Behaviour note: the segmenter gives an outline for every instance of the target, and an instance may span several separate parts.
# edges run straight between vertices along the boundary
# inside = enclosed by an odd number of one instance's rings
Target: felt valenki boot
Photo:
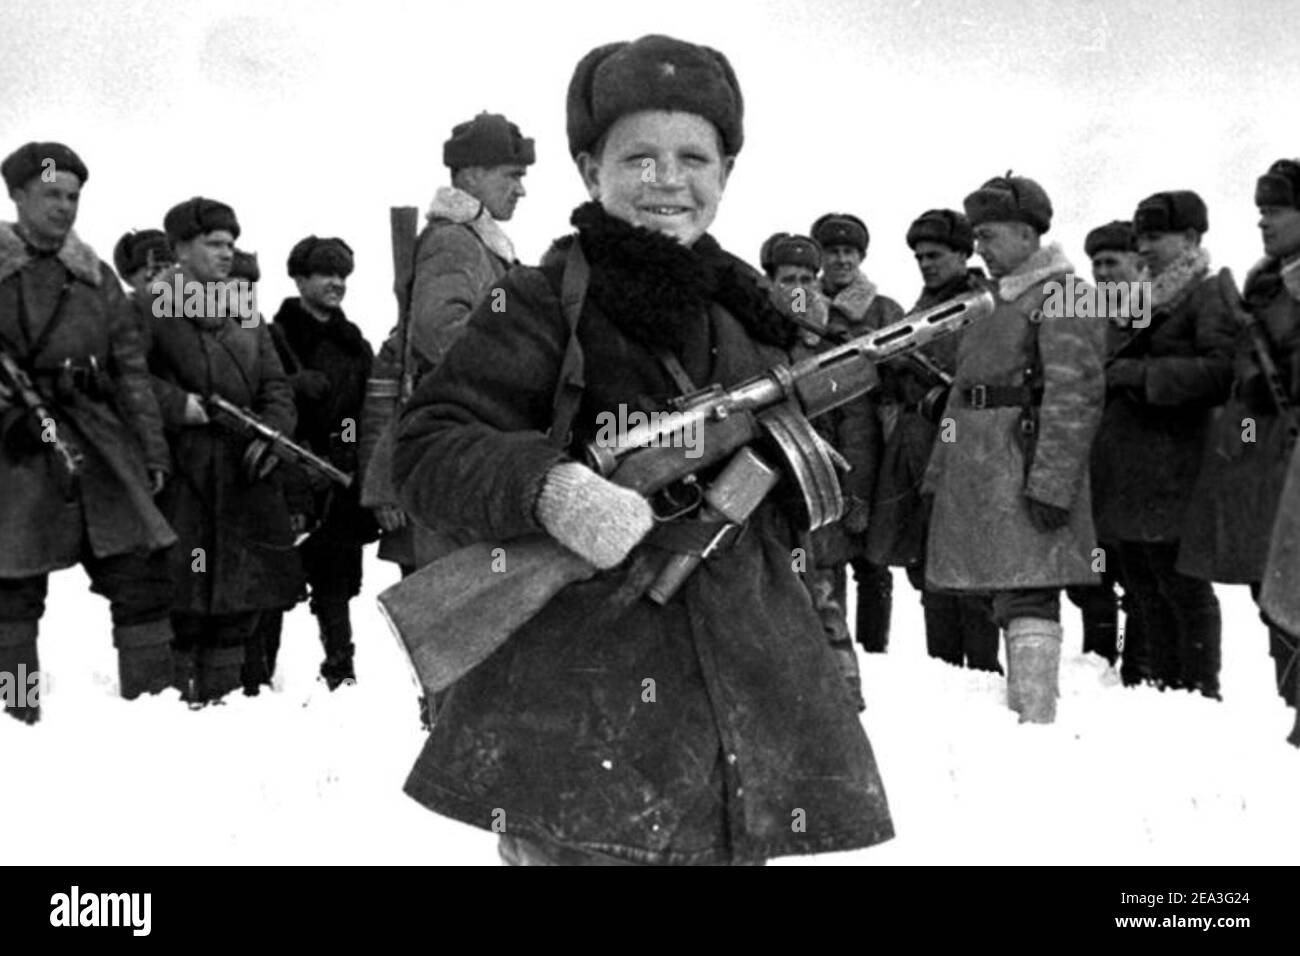
[[[120,690],[123,699],[132,700],[142,695],[159,693],[173,685],[174,667],[172,648],[173,632],[170,620],[165,619],[154,621],[114,627],[114,643],[117,648]]]
[[[1058,622],[1040,618],[1021,617],[1010,620],[1006,627],[1008,707],[1019,714],[1021,723],[1053,723],[1056,715],[1056,700],[1059,694],[1059,670],[1062,629]]]
[[[19,621],[15,622],[0,622],[0,684],[7,685],[4,689],[3,704],[5,711],[12,717],[28,724],[35,724],[40,718],[39,700],[33,704],[28,701],[27,694],[30,675],[37,673],[39,669],[36,641],[38,630],[38,621]]]

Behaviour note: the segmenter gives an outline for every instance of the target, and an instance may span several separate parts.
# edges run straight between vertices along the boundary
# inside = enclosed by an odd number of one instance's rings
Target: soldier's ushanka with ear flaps
[[[805,236],[787,235],[776,241],[769,253],[772,269],[784,265],[804,266],[815,272],[821,270],[822,258],[822,247],[814,240]]]
[[[42,174],[52,160],[54,171],[66,171],[76,175],[83,186],[88,179],[88,169],[78,155],[70,148],[63,144],[55,142],[29,142],[16,150],[0,162],[0,175],[10,191],[23,187],[32,179]]]
[[[1300,208],[1300,160],[1280,159],[1272,164],[1266,173],[1257,180],[1254,203],[1258,206],[1275,206]]]
[[[919,242],[926,241],[937,243],[969,256],[973,253],[973,230],[967,217],[960,213],[949,209],[933,209],[925,212],[912,223],[906,235],[907,246],[914,250]]]
[[[977,190],[966,197],[962,203],[972,228],[990,222],[1021,222],[1031,225],[1041,234],[1049,230],[1054,211],[1046,191],[1035,181],[1027,177],[1015,176],[1009,170],[1006,175],[988,180]]]
[[[164,218],[164,229],[171,241],[187,241],[201,235],[220,230],[229,232],[234,240],[240,236],[240,228],[233,209],[224,203],[203,197],[197,196],[171,207]]]
[[[115,246],[113,255],[115,267],[119,275],[124,277],[139,269],[150,265],[151,260],[156,263],[172,260],[172,252],[166,236],[162,231],[154,229],[145,229],[124,234]]]
[[[566,114],[570,153],[574,157],[592,150],[608,129],[622,116],[646,110],[678,111],[696,114],[712,122],[720,134],[724,154],[737,156],[743,143],[743,101],[738,82],[728,59],[717,50],[661,35],[647,35],[635,41],[608,44],[592,50],[578,63],[568,90]]]
[[[453,170],[471,167],[492,167],[504,165],[532,165],[535,161],[534,139],[522,137],[520,129],[503,115],[485,112],[480,113],[471,120],[454,126],[451,136],[444,144],[444,165]]]
[[[351,274],[354,268],[354,255],[350,246],[341,238],[320,238],[313,235],[300,240],[292,249],[287,262],[288,274],[292,277],[303,277],[313,275],[337,275],[345,278]]]
[[[810,235],[825,249],[835,245],[847,245],[855,247],[864,257],[870,241],[869,230],[864,222],[855,215],[843,213],[829,213],[820,217],[811,225]]]
[[[1090,259],[1102,251],[1131,252],[1136,251],[1136,235],[1132,223],[1128,221],[1115,220],[1090,230],[1085,239],[1085,252]]]
[[[1203,234],[1208,230],[1208,214],[1205,204],[1199,195],[1189,190],[1158,192],[1140,202],[1134,214],[1133,223],[1136,234],[1180,232],[1189,228]]]

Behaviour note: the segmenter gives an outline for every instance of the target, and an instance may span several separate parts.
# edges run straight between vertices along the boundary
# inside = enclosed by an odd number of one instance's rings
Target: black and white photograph
[[[0,12],[0,754],[5,863],[62,867],[627,865],[1223,868],[1295,865],[1300,850],[1300,329],[1300,23],[1289,1],[806,0],[502,3],[7,0]],[[1179,927],[1250,927],[1246,883],[1200,881],[1213,907],[1136,876],[1086,910],[1101,926],[1155,914]],[[55,927],[108,925],[106,911],[71,882],[39,917]],[[1001,906],[994,883],[962,891]]]

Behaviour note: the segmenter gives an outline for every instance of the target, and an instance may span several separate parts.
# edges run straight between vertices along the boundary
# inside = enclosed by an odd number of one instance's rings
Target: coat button
[[[743,786],[736,789],[736,796],[739,797],[743,796],[744,790]]]
[[[735,753],[729,753],[727,756],[728,763],[733,765],[737,762],[738,758]]]

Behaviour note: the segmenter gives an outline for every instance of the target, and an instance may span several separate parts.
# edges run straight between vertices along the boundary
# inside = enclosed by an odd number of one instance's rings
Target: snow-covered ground
[[[0,719],[0,819],[6,820],[6,864],[434,863],[496,864],[495,836],[430,814],[400,792],[421,743],[413,681],[406,660],[375,608],[373,595],[396,578],[395,568],[368,557],[366,592],[353,604],[358,637],[358,685],[331,695],[313,678],[321,655],[312,617],[301,606],[287,618],[277,691],[190,713],[173,692],[128,704],[118,698],[106,603],[91,595],[79,569],[54,575],[39,650],[51,683],[38,726]],[[1223,704],[1188,694],[1124,688],[1102,659],[1080,655],[1078,612],[1069,604],[1058,721],[1052,726],[1019,726],[1004,705],[1002,679],[937,663],[925,657],[919,603],[902,574],[896,574],[892,650],[862,661],[868,709],[863,719],[881,767],[899,836],[877,849],[778,862],[838,864],[1294,864],[1300,847],[1300,752],[1283,742],[1292,717],[1274,693],[1265,637],[1245,588],[1224,588]]]

